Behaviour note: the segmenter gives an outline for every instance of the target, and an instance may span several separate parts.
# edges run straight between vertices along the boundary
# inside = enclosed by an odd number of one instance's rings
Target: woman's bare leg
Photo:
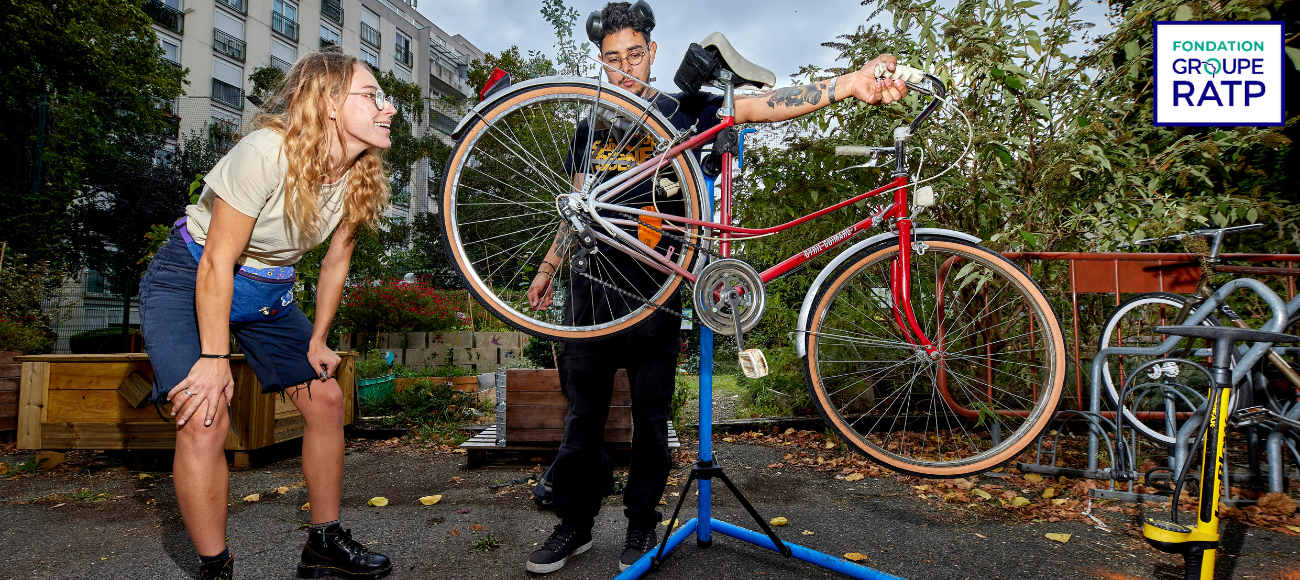
[[[303,417],[305,426],[302,448],[302,463],[311,509],[311,523],[324,523],[339,519],[339,514],[343,476],[344,443],[343,422],[343,397],[340,387],[334,378],[324,382],[312,381],[310,388],[299,388],[289,394]]]
[[[226,549],[227,504],[229,493],[229,475],[224,450],[226,435],[229,431],[229,416],[224,410],[217,413],[212,424],[206,427],[201,420],[190,421],[178,428],[173,471],[176,495],[185,526],[200,556],[216,556]]]

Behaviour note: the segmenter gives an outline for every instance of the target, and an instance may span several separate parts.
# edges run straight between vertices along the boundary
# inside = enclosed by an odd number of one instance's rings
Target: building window
[[[378,15],[363,6],[360,27],[360,36],[362,41],[377,49],[381,47],[382,38],[379,29],[380,25]]]
[[[400,32],[394,35],[396,39],[394,49],[395,60],[408,68],[412,66],[413,59],[411,49],[410,51],[411,40]]]
[[[379,66],[378,61],[378,55],[367,48],[363,46],[360,51],[360,59],[368,64],[373,68],[378,69]]]
[[[330,19],[337,24],[342,25],[344,17],[343,16],[344,12],[340,4],[339,0],[321,0],[321,13],[322,17]]]
[[[341,44],[341,36],[339,32],[328,26],[323,23],[320,26],[320,48],[324,48]]]
[[[296,17],[297,5],[281,0],[273,0],[272,30],[296,42],[299,37],[298,31],[299,27]]]
[[[271,48],[271,61],[272,65],[286,72],[297,59],[297,50],[295,46],[291,46],[276,39],[272,39]]]
[[[175,66],[180,66],[180,45],[169,39],[160,35],[159,40],[162,51],[162,58]]]

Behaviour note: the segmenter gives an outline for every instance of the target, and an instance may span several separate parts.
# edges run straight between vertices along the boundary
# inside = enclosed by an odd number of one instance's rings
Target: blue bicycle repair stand
[[[870,580],[902,580],[901,578],[816,551],[780,540],[758,513],[725,474],[712,455],[712,433],[713,331],[700,325],[699,428],[698,460],[691,473],[680,496],[677,510],[687,496],[692,482],[699,480],[697,517],[689,520],[669,536],[663,544],[651,550],[614,580],[636,579],[657,568],[662,557],[679,545],[693,533],[697,536],[697,545],[702,548],[711,546],[714,532],[725,535],[759,546],[856,578]],[[713,518],[711,514],[711,484],[714,477],[721,479],[764,531],[760,533]],[[703,199],[706,206],[705,215],[712,216],[714,178],[706,178],[706,191],[711,193]],[[678,514],[676,509],[669,521],[669,531]]]

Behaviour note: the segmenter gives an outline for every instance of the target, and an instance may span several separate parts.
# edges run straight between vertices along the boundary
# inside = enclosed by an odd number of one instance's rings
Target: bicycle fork
[[[898,221],[899,241],[899,255],[891,262],[890,270],[891,295],[893,299],[893,313],[896,323],[902,331],[904,339],[912,346],[922,348],[931,359],[938,359],[940,355],[939,349],[935,347],[918,324],[911,302],[911,283],[912,223],[910,219],[903,218]]]

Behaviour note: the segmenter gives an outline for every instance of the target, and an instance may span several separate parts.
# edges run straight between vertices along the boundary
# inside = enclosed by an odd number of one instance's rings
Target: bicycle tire
[[[999,254],[981,246],[943,235],[921,235],[916,238],[927,245],[924,253],[912,257],[912,306],[921,328],[942,353],[936,361],[907,342],[894,318],[889,280],[890,266],[899,252],[896,238],[858,251],[835,270],[816,291],[805,331],[807,346],[804,368],[813,403],[829,426],[856,450],[892,470],[924,477],[950,478],[985,472],[1015,459],[1049,424],[1062,395],[1067,357],[1059,321],[1042,291],[1020,268]],[[991,434],[1000,428],[1001,442]]]
[[[1136,389],[1146,385],[1151,389],[1136,390],[1132,387],[1123,404],[1119,399],[1119,389],[1125,379],[1124,368],[1135,368],[1157,357],[1141,355],[1114,355],[1102,369],[1102,391],[1113,409],[1124,412],[1124,424],[1131,427],[1145,438],[1166,447],[1172,447],[1175,443],[1177,428],[1172,436],[1147,423],[1155,416],[1141,417],[1143,410],[1164,413],[1164,395],[1158,400],[1146,396],[1156,388],[1173,389],[1168,394],[1176,413],[1190,413],[1203,404],[1209,387],[1201,373],[1189,371],[1176,364],[1155,374],[1148,383],[1135,383]],[[1189,300],[1183,296],[1166,292],[1150,292],[1133,296],[1119,305],[1108,315],[1099,338],[1099,349],[1116,346],[1154,346],[1163,342],[1168,336],[1154,333],[1149,328],[1163,324],[1175,324]],[[1212,314],[1201,324],[1208,325],[1220,325]],[[1183,376],[1191,377],[1191,381],[1181,380]],[[1134,406],[1141,408],[1134,414]]]
[[[473,116],[453,148],[442,174],[438,200],[448,258],[476,300],[506,324],[535,336],[557,341],[582,342],[608,338],[632,329],[675,296],[684,278],[679,275],[664,276],[636,262],[655,282],[626,289],[638,295],[624,300],[637,306],[620,317],[609,307],[608,321],[599,319],[606,313],[590,313],[591,323],[573,323],[578,317],[562,308],[575,284],[593,284],[572,271],[571,261],[563,258],[554,278],[556,304],[544,311],[533,311],[523,296],[563,222],[556,205],[556,196],[571,193],[574,180],[567,167],[591,168],[591,159],[599,159],[605,170],[627,160],[591,157],[585,146],[572,143],[578,124],[596,111],[616,114],[627,121],[628,142],[643,138],[641,154],[672,139],[677,132],[657,108],[623,90],[578,77],[562,77],[519,85]],[[703,179],[694,156],[681,154],[652,174],[657,185],[664,178],[681,186],[675,193],[656,188],[655,204],[680,204],[682,215],[699,219]],[[614,268],[609,253],[591,255],[590,275],[616,285],[628,280]],[[698,250],[684,245],[671,260],[689,272]],[[571,146],[588,152],[566,162]],[[700,228],[679,223],[687,236],[696,234]]]

